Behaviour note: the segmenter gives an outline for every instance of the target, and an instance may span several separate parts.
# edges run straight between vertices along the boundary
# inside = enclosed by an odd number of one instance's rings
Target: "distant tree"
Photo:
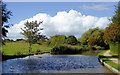
[[[102,46],[102,47],[107,45],[105,44],[103,39],[104,31],[103,29],[100,29],[98,30],[91,34],[91,35],[88,40],[88,45],[92,46],[97,45],[98,46]]]
[[[104,32],[104,30],[102,29],[96,28],[92,28],[94,29],[90,29],[82,35],[82,37],[78,39],[83,45],[95,46],[94,45],[105,47],[107,48],[108,47],[105,43],[103,38]]]
[[[4,39],[3,42],[14,42],[14,40],[10,39]]]
[[[9,22],[7,21],[11,18],[9,17],[12,16],[12,12],[8,10],[7,11],[6,5],[7,4],[5,4],[0,1],[0,10],[3,10],[2,11],[2,25],[1,29],[2,27],[2,32],[1,37],[2,35],[2,40],[6,37],[8,36],[6,35],[8,32],[9,31],[5,28],[9,28],[9,25],[4,25],[4,24]],[[3,40],[2,43],[3,44],[4,44]],[[2,8],[3,9],[1,9],[1,8]],[[0,15],[1,15],[1,14],[0,13]]]
[[[16,39],[16,41],[21,41],[25,39],[23,39]]]
[[[76,45],[77,44],[77,40],[75,36],[73,35],[71,35],[67,37],[67,43],[72,45]]]
[[[67,37],[64,35],[54,35],[56,36],[52,36],[47,42],[48,45],[55,46],[62,44],[66,44]]]
[[[32,44],[36,43],[39,39],[40,32],[39,31],[44,29],[42,28],[39,29],[39,27],[38,29],[39,25],[43,22],[42,21],[38,23],[36,22],[38,21],[33,22],[35,21],[29,22],[28,21],[23,25],[25,25],[23,29],[22,27],[21,30],[24,31],[20,33],[25,36],[27,39],[28,44],[29,42],[29,55],[30,53],[32,48],[31,47]]]
[[[79,38],[80,42],[84,45],[88,45],[89,39],[88,41],[89,38],[94,32],[99,30],[99,28],[93,28],[95,29],[90,29],[81,36],[81,38]]]

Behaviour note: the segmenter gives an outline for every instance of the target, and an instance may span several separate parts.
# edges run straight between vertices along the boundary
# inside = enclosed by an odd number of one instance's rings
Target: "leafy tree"
[[[16,41],[21,41],[25,39],[23,39],[16,39]]]
[[[97,45],[98,46],[102,46],[102,47],[107,45],[105,44],[103,39],[104,31],[103,29],[100,29],[98,30],[93,33],[92,34],[89,38],[88,41],[88,45],[92,46]]]
[[[86,32],[84,33],[80,39],[78,39],[82,44],[92,46],[96,45],[99,46],[106,47],[107,48],[106,44],[105,44],[103,39],[104,31],[103,29],[95,28],[94,29],[90,29]]]
[[[73,35],[71,35],[67,37],[67,43],[72,45],[76,45],[77,44],[77,40],[75,36]]]
[[[64,35],[54,35],[56,36],[52,36],[47,42],[48,45],[56,46],[61,44],[65,44],[67,39],[68,38]]]
[[[38,39],[37,44],[39,44],[40,45],[45,43],[48,39],[47,37],[43,35],[39,35],[38,37],[39,41]]]
[[[88,40],[91,35],[96,31],[100,29],[98,28],[93,28],[95,29],[90,29],[81,36],[81,38],[77,39],[84,45],[88,45],[89,40]]]
[[[120,58],[120,1],[118,6],[116,6],[116,9],[115,14],[111,20],[110,18],[111,22],[111,24],[110,22],[109,27],[106,28],[104,33],[104,37],[103,37],[106,43],[109,44],[110,48],[110,50],[111,52],[119,55]]]
[[[6,37],[8,36],[6,34],[8,33],[8,30],[6,28],[9,28],[9,25],[4,25],[5,23],[8,23],[8,21],[10,19],[10,16],[12,16],[12,12],[8,10],[7,11],[6,4],[3,3],[2,2],[0,2],[0,10],[2,10],[2,14],[0,14],[0,15],[2,15],[2,27],[1,28],[2,28],[2,33],[1,36],[2,36],[2,40]],[[4,44],[4,42],[2,41],[2,44]],[[2,6],[2,7],[1,6]],[[1,9],[2,8],[2,9]],[[0,12],[1,13],[1,12]]]
[[[21,30],[24,31],[20,33],[25,36],[27,39],[28,44],[29,42],[29,54],[32,48],[31,47],[32,44],[36,43],[39,39],[40,32],[39,31],[44,29],[42,28],[40,29],[38,28],[39,26],[42,22],[42,21],[38,23],[36,22],[38,21],[33,22],[35,21],[29,22],[28,21],[23,25],[25,25],[23,29],[22,27]]]
[[[116,41],[120,42],[120,6],[116,7],[116,9],[115,13],[116,13],[111,20],[112,22],[108,25],[110,26],[106,28],[105,31],[104,35],[104,39],[106,43],[113,42],[118,42]]]

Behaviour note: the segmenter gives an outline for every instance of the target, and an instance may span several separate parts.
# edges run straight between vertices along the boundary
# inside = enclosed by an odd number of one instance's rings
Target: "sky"
[[[9,19],[9,24],[13,24],[13,26],[9,26],[11,27],[7,30],[9,31],[8,36],[7,38],[12,39],[25,38],[19,33],[22,32],[21,29],[22,28],[24,27],[24,23],[28,20],[29,22],[37,20],[38,21],[43,21],[43,22],[40,26],[40,28],[44,28],[45,29],[41,31],[41,34],[45,35],[48,37],[56,35],[64,35],[68,36],[70,35],[74,35],[78,38],[85,32],[90,29],[93,28],[98,27],[101,29],[105,29],[108,25],[111,22],[107,19],[110,19],[115,13],[115,9],[114,5],[116,5],[119,3],[115,2],[5,2],[7,5],[7,9],[12,11],[13,17],[12,15],[10,21]]]

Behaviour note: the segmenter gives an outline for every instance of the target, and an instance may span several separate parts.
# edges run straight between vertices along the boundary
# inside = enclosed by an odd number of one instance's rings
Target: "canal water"
[[[43,54],[41,55],[28,56],[24,58],[22,58],[10,59],[2,62],[2,73],[106,73],[108,72],[99,62],[97,57],[96,56],[92,56],[76,55],[67,55],[58,56],[47,54]]]

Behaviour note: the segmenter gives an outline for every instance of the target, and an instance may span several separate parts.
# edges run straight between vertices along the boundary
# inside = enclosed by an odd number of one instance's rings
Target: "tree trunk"
[[[29,56],[31,53],[31,43],[29,43]]]

